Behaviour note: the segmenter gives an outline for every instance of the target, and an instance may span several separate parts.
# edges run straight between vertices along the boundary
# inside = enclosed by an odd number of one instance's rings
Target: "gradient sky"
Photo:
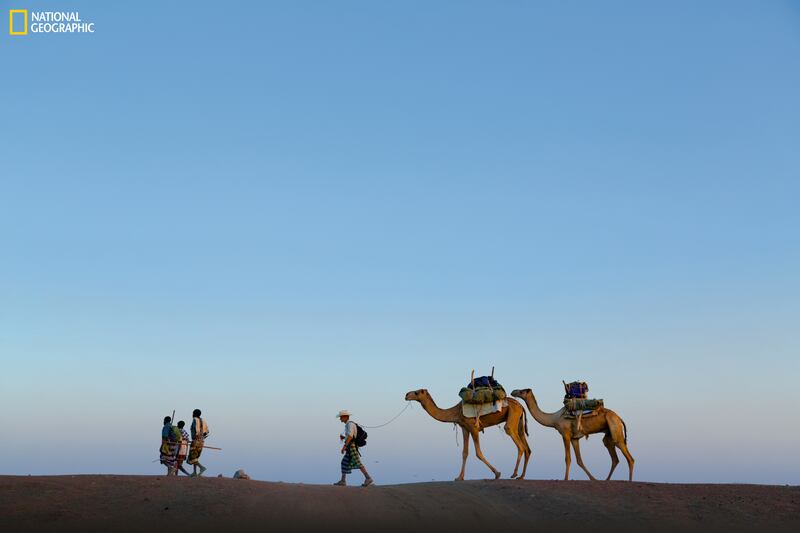
[[[0,36],[2,118],[0,145],[0,474],[112,473],[161,474],[156,460],[162,418],[176,408],[180,419],[201,407],[213,432],[205,462],[214,475],[244,468],[258,479],[328,483],[338,478],[338,409],[348,408],[363,425],[381,424],[403,409],[406,391],[426,386],[442,406],[452,406],[471,369],[496,375],[507,388],[533,387],[545,410],[560,407],[563,380],[581,379],[626,420],[639,481],[800,483],[796,408],[800,403],[800,180],[800,3],[793,1],[434,1],[134,2],[11,0],[2,8],[69,9],[96,23],[96,34]],[[452,479],[459,469],[460,453],[452,427],[431,420],[416,404],[393,424],[371,431],[364,457],[378,483]],[[563,449],[556,431],[531,422],[531,478],[558,478],[563,473]],[[486,456],[507,476],[513,468],[514,446],[493,427],[484,436]],[[595,475],[605,475],[609,461],[598,435],[584,442],[585,459]],[[485,478],[489,471],[473,458],[467,476]]]

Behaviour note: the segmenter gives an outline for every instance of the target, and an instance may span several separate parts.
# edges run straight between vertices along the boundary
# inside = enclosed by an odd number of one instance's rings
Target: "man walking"
[[[176,466],[176,460],[180,439],[180,434],[177,429],[172,425],[170,416],[166,416],[163,421],[163,425],[161,437],[160,456],[160,463],[167,467],[167,476],[177,475]]]
[[[181,420],[177,425],[181,435],[179,447],[176,462],[176,469],[188,476],[191,474],[183,468],[183,463],[187,457],[189,447],[190,437],[188,433],[185,429],[185,421]]]
[[[209,432],[208,427],[204,419],[201,418],[201,412],[198,408],[193,411],[193,421],[191,427],[191,436],[192,440],[187,463],[193,466],[193,470],[192,477],[201,476],[207,470],[203,465],[198,462],[204,445],[204,440],[207,436]],[[196,472],[199,466],[200,472]]]
[[[337,486],[346,486],[346,475],[350,474],[354,468],[358,468],[366,478],[361,487],[366,487],[373,484],[373,480],[362,463],[360,453],[356,442],[356,438],[358,434],[358,428],[356,423],[350,420],[350,413],[345,410],[341,410],[337,416],[341,422],[345,424],[344,434],[340,435],[340,440],[344,441],[341,451],[344,455],[341,462],[341,469],[342,475],[340,481],[333,484]]]

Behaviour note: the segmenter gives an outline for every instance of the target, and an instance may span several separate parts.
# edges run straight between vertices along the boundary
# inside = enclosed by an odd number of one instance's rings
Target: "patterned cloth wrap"
[[[362,468],[361,456],[357,446],[356,446],[355,442],[351,442],[348,447],[341,461],[341,470],[343,474],[350,474],[353,470]]]
[[[204,438],[199,435],[197,435],[195,439],[191,443],[187,464],[193,465],[198,462],[202,452],[204,443]]]
[[[174,469],[176,466],[176,458],[180,442],[176,427],[173,427],[171,431],[175,431],[172,435],[172,439],[167,438],[166,442],[163,442],[160,448],[160,463],[166,466],[170,469]],[[162,431],[162,439],[164,434]]]
[[[186,459],[188,452],[190,437],[185,429],[181,429],[181,440],[178,453],[178,459],[179,463]]]

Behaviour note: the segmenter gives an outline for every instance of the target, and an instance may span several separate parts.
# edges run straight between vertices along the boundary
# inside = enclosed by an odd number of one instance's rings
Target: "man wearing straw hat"
[[[366,478],[361,487],[366,487],[373,484],[373,480],[368,473],[361,461],[360,453],[356,444],[356,438],[358,430],[356,423],[350,420],[350,414],[347,410],[343,410],[338,413],[337,417],[345,424],[345,429],[339,439],[344,441],[341,451],[344,455],[341,462],[341,469],[342,475],[340,481],[333,484],[337,486],[346,486],[346,475],[351,473],[353,469],[358,468]]]

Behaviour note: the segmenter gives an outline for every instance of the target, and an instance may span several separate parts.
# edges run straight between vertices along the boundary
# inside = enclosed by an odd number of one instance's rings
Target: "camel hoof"
[[[465,479],[462,477],[458,477],[453,480],[455,481],[462,481]]]
[[[500,479],[501,475],[501,471],[500,473],[499,471],[495,473],[495,480]]]

